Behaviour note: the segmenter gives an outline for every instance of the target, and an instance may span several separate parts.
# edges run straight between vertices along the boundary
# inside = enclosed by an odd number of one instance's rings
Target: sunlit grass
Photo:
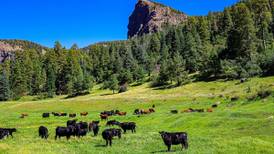
[[[189,140],[190,148],[183,153],[225,153],[229,154],[234,153],[274,153],[274,97],[269,97],[263,100],[247,101],[246,96],[251,95],[259,89],[261,85],[267,86],[274,91],[274,77],[268,78],[255,78],[243,84],[236,84],[240,81],[231,81],[199,82],[193,83],[177,88],[162,90],[154,90],[149,87],[149,84],[133,87],[126,93],[112,95],[112,91],[104,90],[100,90],[97,85],[90,95],[65,100],[65,96],[59,96],[53,99],[42,100],[38,101],[31,101],[33,97],[26,97],[19,101],[0,104],[0,127],[16,127],[19,131],[14,134],[14,138],[10,138],[0,141],[0,153],[82,153],[127,153],[131,154],[136,153],[159,153],[167,150],[163,143],[158,132],[163,130],[168,131],[186,131],[189,135]],[[86,137],[81,139],[73,138],[68,141],[65,139],[54,141],[55,129],[58,126],[65,126],[66,121],[70,118],[65,117],[44,119],[40,116],[44,112],[59,112],[78,113],[87,111],[90,114],[86,117],[77,116],[77,119],[85,121],[99,120],[99,112],[105,110],[110,110],[117,109],[128,112],[127,117],[110,117],[119,121],[133,121],[137,123],[137,134],[128,133],[122,136],[122,139],[115,139],[113,143],[113,147],[104,147],[105,142],[100,135],[97,138],[90,134]],[[211,113],[187,113],[171,114],[170,110],[176,109],[180,111],[190,107],[195,108],[208,108],[214,103],[220,101],[221,105]],[[150,108],[152,104],[156,104],[156,113],[139,117],[132,115],[134,109],[141,108]],[[38,127],[42,125],[48,127],[51,135],[47,141],[42,140],[38,138]],[[174,153],[181,153],[181,146],[173,146]],[[20,113],[28,113],[30,116],[24,119],[19,119]],[[230,98],[238,95],[241,99],[235,102],[231,102]],[[105,122],[101,122],[100,134],[105,127]],[[245,91],[250,86],[250,92]]]

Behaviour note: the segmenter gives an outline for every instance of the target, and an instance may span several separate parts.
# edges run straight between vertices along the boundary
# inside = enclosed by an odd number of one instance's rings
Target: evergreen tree
[[[188,73],[185,69],[185,61],[184,61],[179,53],[180,52],[176,52],[172,60],[171,68],[169,70],[171,71],[170,76],[171,74],[171,78],[177,82],[177,86],[179,86],[183,84],[183,83],[187,83],[188,81]]]
[[[47,70],[46,75],[47,75],[46,84],[46,89],[47,95],[50,99],[51,98],[55,95],[56,88],[55,85],[56,77],[52,64],[48,64],[47,66]]]
[[[26,95],[28,91],[27,84],[27,80],[26,75],[24,71],[23,59],[24,55],[19,52],[16,52],[16,57],[14,61],[12,61],[11,67],[11,71],[10,84],[12,92],[12,98],[15,99],[20,99],[21,97]]]
[[[2,69],[1,71],[0,78],[0,101],[6,101],[10,99],[10,92],[9,81],[6,73],[5,70]]]
[[[108,82],[107,80],[107,87],[114,92],[112,93],[114,94],[116,89],[117,91],[119,87],[119,81],[118,83],[117,75],[113,74],[113,76],[112,74],[110,78]]]

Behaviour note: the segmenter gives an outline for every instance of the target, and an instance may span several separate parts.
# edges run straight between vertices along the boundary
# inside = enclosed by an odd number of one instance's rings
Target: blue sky
[[[123,40],[127,38],[127,30],[128,18],[133,10],[137,0],[0,0],[1,7],[0,12],[1,16],[0,23],[0,39],[21,39],[33,41],[49,47],[52,47],[55,41],[59,40],[64,46],[69,47],[74,43],[76,43],[81,47],[83,47],[96,42],[116,40]],[[210,11],[222,11],[226,7],[234,4],[238,0],[154,0],[167,5],[184,12],[189,15],[205,15]]]

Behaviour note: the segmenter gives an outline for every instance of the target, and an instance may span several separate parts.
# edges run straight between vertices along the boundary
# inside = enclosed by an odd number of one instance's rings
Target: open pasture
[[[71,153],[126,153],[130,154],[157,153],[164,153],[167,149],[160,136],[159,131],[169,131],[173,132],[184,131],[188,133],[189,150],[183,150],[183,153],[228,153],[226,154],[237,153],[241,154],[248,153],[260,153],[269,154],[274,153],[274,97],[270,96],[264,99],[256,99],[249,102],[246,98],[253,94],[264,86],[274,91],[274,77],[269,78],[254,78],[247,82],[241,84],[237,84],[238,81],[232,81],[198,82],[189,84],[185,86],[171,89],[162,90],[152,89],[146,84],[139,86],[131,87],[129,91],[125,93],[112,95],[112,91],[100,90],[97,86],[92,92],[92,94],[71,99],[64,99],[64,96],[59,96],[53,99],[37,101],[32,101],[33,97],[27,97],[15,102],[0,103],[0,127],[15,127],[18,131],[14,134],[14,138],[10,137],[0,141],[0,153]],[[56,112],[77,113],[77,120],[89,122],[93,120],[100,120],[99,114],[104,110],[117,110],[128,112],[126,116],[115,116],[109,117],[109,120],[117,120],[121,122],[125,122],[129,121],[136,122],[137,126],[136,133],[128,132],[122,135],[122,139],[114,138],[112,147],[105,147],[105,142],[102,138],[101,133],[106,127],[106,121],[100,121],[100,131],[98,137],[93,137],[93,133],[89,133],[86,137],[80,138],[73,137],[67,141],[64,137],[60,140],[54,140],[56,126],[66,126],[66,121],[72,118],[67,117],[55,117],[51,115],[49,118],[42,118],[42,113],[47,112]],[[213,108],[213,112],[191,113],[181,113],[181,111],[190,108],[202,108],[206,109],[216,102],[222,102],[217,108]],[[151,108],[154,103],[156,113],[138,116],[133,115],[134,109],[146,109]],[[43,140],[38,137],[38,129],[41,125],[46,126],[49,130],[49,136],[48,140]],[[174,153],[182,153],[180,144],[171,148]],[[23,119],[19,118],[21,113],[26,113],[29,115]],[[80,116],[80,112],[88,112],[88,116]],[[231,98],[236,96],[240,99],[231,102]],[[172,110],[178,110],[178,114],[173,114],[169,112]]]

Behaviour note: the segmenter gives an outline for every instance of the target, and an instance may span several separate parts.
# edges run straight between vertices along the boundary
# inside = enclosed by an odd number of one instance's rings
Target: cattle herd
[[[116,120],[108,120],[109,116],[126,116],[128,112],[121,112],[118,110],[112,110],[110,111],[104,111],[100,113],[100,117],[101,121],[107,120],[106,125],[108,127],[114,126],[118,126],[120,128],[108,128],[102,131],[102,137],[106,142],[106,146],[112,146],[112,141],[114,137],[118,137],[120,139],[122,136],[122,131],[124,134],[128,131],[131,131],[132,133],[136,133],[136,122],[120,122]],[[92,132],[94,136],[98,135],[100,127],[99,125],[100,121],[84,122],[83,121],[77,122],[77,119],[67,120],[66,126],[60,126],[56,127],[55,132],[55,140],[59,139],[64,136],[68,141],[72,137],[79,137],[77,138],[83,137]],[[172,145],[176,145],[181,144],[182,148],[188,149],[188,137],[186,132],[167,132],[161,131],[160,134],[162,138],[164,143],[167,147],[169,152]],[[0,140],[10,136],[13,137],[13,133],[16,132],[16,128],[0,128]],[[78,115],[75,113],[69,113],[71,114],[63,113],[59,113],[53,112],[51,113],[43,113],[42,116],[44,118],[49,118],[51,114],[56,117],[64,117],[69,116],[70,118],[74,118]],[[220,104],[216,103],[207,109],[193,109],[191,108],[181,111],[182,113],[187,112],[213,112],[212,108],[216,108]],[[150,114],[155,112],[155,105],[153,105],[152,108],[146,109],[135,109],[133,113],[134,115],[138,115],[138,117],[143,114]],[[39,137],[46,140],[49,136],[49,132],[48,128],[44,126],[40,126],[38,129]],[[30,115],[26,113],[22,113],[20,118],[24,118]],[[82,112],[79,116],[87,116],[89,112]],[[171,110],[170,112],[173,114],[177,114],[179,110]]]

